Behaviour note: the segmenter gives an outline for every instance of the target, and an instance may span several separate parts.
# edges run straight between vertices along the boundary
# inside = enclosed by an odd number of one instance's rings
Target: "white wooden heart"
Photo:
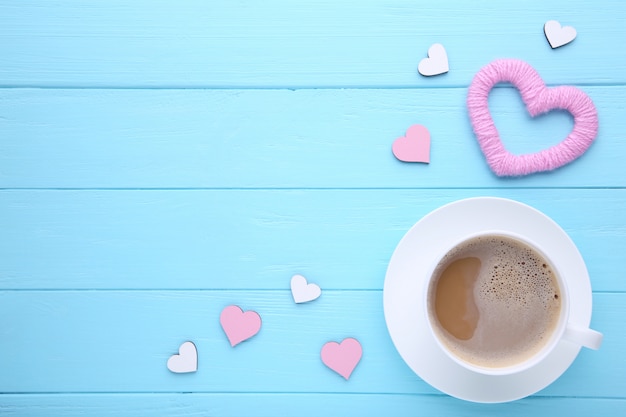
[[[188,373],[197,371],[197,350],[195,344],[189,341],[182,344],[179,348],[179,354],[172,355],[168,360],[167,366],[170,371],[176,373]]]
[[[313,283],[308,283],[305,277],[301,275],[294,275],[291,280],[291,290],[293,298],[295,303],[303,303],[312,301],[320,297],[321,293],[321,288],[317,285]]]
[[[434,43],[428,50],[428,57],[421,60],[418,66],[419,73],[425,76],[432,76],[445,73],[449,71],[448,57],[445,49],[442,44]]]
[[[545,23],[544,28],[544,32],[547,39],[549,43],[553,49],[560,47],[567,44],[571,42],[576,38],[577,34],[576,29],[570,26],[566,26],[562,27],[558,21],[554,20],[550,20]]]

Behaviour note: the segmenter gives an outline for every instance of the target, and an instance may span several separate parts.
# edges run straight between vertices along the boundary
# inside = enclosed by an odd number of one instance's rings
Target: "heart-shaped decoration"
[[[185,373],[196,372],[198,362],[196,345],[189,341],[182,344],[179,348],[179,354],[172,355],[167,362],[167,366],[170,371],[176,373]]]
[[[398,160],[406,162],[418,162],[429,163],[430,159],[430,134],[426,127],[419,125],[413,125],[407,130],[406,135],[395,140],[392,146],[392,151],[394,155]]]
[[[326,366],[340,375],[347,380],[351,377],[350,376],[362,357],[362,348],[360,342],[353,338],[346,338],[341,343],[331,342],[324,344],[321,351],[321,360]]]
[[[301,275],[294,275],[291,280],[291,290],[293,298],[295,303],[304,303],[312,301],[320,297],[321,293],[321,288],[316,284],[312,283],[308,283],[305,277]]]
[[[570,26],[562,27],[558,21],[554,20],[549,20],[544,25],[544,33],[549,43],[553,49],[560,47],[567,44],[571,42],[576,38],[577,34],[576,29]]]
[[[223,309],[220,315],[220,323],[232,347],[233,347],[257,334],[260,330],[261,326],[261,319],[258,313],[254,311],[248,311],[244,312],[241,308],[235,305],[231,305]]]
[[[434,43],[428,50],[428,58],[422,59],[418,65],[418,72],[424,76],[431,76],[443,74],[449,71],[448,59],[446,51],[442,44]]]
[[[471,123],[481,148],[492,171],[499,176],[518,176],[555,169],[573,161],[582,155],[589,147],[596,137],[598,129],[598,118],[596,109],[591,99],[581,90],[572,86],[547,87],[537,72],[528,64],[520,60],[503,59],[494,61],[483,68],[476,74],[468,90],[467,104]],[[574,117],[574,127],[568,136],[560,143],[536,153],[515,155],[507,151],[503,145],[488,108],[488,94],[496,84],[502,82],[510,82],[518,89],[530,115],[534,117],[552,110],[561,109],[569,112]]]

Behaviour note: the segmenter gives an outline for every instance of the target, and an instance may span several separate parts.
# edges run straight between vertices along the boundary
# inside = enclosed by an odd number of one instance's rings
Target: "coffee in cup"
[[[552,338],[559,325],[563,311],[563,292],[557,272],[543,254],[522,240],[501,234],[483,234],[466,239],[447,251],[434,268],[427,292],[427,309],[434,333],[445,349],[459,360],[477,368],[498,369],[516,366],[532,358],[540,352]]]
[[[581,348],[599,349],[603,335],[590,327],[592,304],[591,286],[585,263],[574,243],[560,226],[538,210],[517,201],[493,197],[476,197],[450,203],[427,214],[407,232],[397,246],[389,263],[383,292],[385,319],[393,342],[401,356],[414,372],[434,387],[457,398],[478,402],[503,402],[522,398],[544,388],[558,378],[573,362]]]

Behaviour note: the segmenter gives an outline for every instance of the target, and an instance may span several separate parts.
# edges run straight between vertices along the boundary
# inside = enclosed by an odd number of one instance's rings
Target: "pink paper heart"
[[[492,171],[499,176],[518,176],[555,169],[571,162],[581,156],[589,147],[596,137],[598,129],[598,118],[596,109],[592,101],[583,91],[571,86],[547,87],[537,72],[528,64],[519,60],[503,59],[494,61],[480,70],[473,79],[468,91],[467,104],[471,123],[481,148]],[[496,84],[502,82],[510,82],[518,89],[531,117],[553,110],[560,109],[568,111],[574,117],[574,127],[568,136],[559,144],[535,153],[515,155],[507,151],[502,143],[488,108],[488,94]]]
[[[351,374],[362,357],[362,348],[360,343],[355,338],[346,338],[341,343],[333,342],[328,342],[322,347],[321,354],[321,358],[323,363],[332,370],[336,372],[347,380],[348,380]]]
[[[392,151],[395,157],[400,160],[406,162],[420,162],[429,163],[430,155],[430,134],[426,127],[419,125],[413,125],[407,130],[406,135],[395,140],[392,146]]]
[[[220,315],[220,323],[232,347],[250,338],[258,333],[261,327],[261,319],[258,313],[251,311],[243,312],[241,308],[235,305],[231,305],[223,309]]]

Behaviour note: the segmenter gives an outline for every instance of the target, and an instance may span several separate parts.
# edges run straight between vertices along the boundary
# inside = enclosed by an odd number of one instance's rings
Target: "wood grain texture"
[[[482,195],[512,198],[535,207],[553,218],[570,236],[587,262],[594,291],[626,291],[621,264],[614,261],[614,254],[626,252],[626,227],[623,220],[626,209],[626,190],[580,189],[554,191],[549,189],[421,190],[382,189],[378,190],[145,190],[0,190],[0,230],[4,231],[0,244],[0,289],[285,289],[293,274],[303,274],[326,289],[381,289],[389,259],[403,235],[423,216],[440,206],[459,199]]]
[[[626,90],[625,8],[620,0],[534,0],[522,2],[444,0],[428,3],[409,0],[334,1],[330,0],[138,1],[26,0],[18,2],[0,1],[0,416],[274,416],[278,415],[553,416],[625,415],[626,407],[625,358],[626,291],[621,254],[626,253],[625,112]],[[404,233],[425,214],[447,202],[483,194],[520,200],[548,214],[571,236],[586,261],[592,281],[594,307],[592,325],[606,335],[600,352],[584,350],[562,377],[538,394],[509,404],[483,405],[456,400],[432,388],[406,367],[388,336],[382,310],[382,287],[388,259]],[[470,128],[465,102],[468,84],[479,69],[496,58],[519,58],[533,65],[549,85],[573,84],[587,92],[599,109],[599,138],[582,158],[554,172],[519,178],[498,178],[489,171]],[[571,117],[558,111],[531,121],[513,87],[499,86],[490,94],[490,108],[507,148],[516,153],[532,152],[557,143],[572,129]],[[255,338],[231,349],[218,323],[219,311],[230,303],[260,312],[264,326]],[[318,354],[324,342],[350,336],[360,339],[365,355],[348,382],[323,366]],[[391,143],[413,124],[425,124],[432,135],[431,164],[401,164],[391,153]],[[186,339],[195,341],[200,352],[198,373],[178,376],[166,370],[166,361]],[[417,74],[417,65],[435,41],[446,45],[451,72],[428,79]],[[289,278],[299,272],[322,287],[322,298],[310,304],[294,305],[289,290]],[[552,18],[577,29],[579,37],[572,44],[552,51],[543,35],[543,24]]]
[[[438,394],[436,390],[412,373],[396,352],[387,332],[383,315],[381,291],[326,291],[316,302],[300,305],[294,303],[288,290],[278,291],[12,291],[0,293],[1,352],[15,352],[10,360],[0,361],[0,393],[90,392],[95,393],[110,392],[324,393]],[[536,395],[549,396],[622,398],[626,388],[626,382],[612,376],[626,372],[622,351],[626,338],[622,331],[626,305],[626,294],[594,294],[594,314],[591,325],[608,334],[601,351],[583,350],[564,376]],[[363,345],[363,357],[348,382],[327,368],[320,361],[320,349],[327,341],[340,341],[346,337],[356,337]],[[231,304],[258,312],[263,322],[260,333],[232,349],[219,325],[219,314],[224,307]],[[193,341],[199,350],[198,372],[186,375],[174,374],[166,369],[166,360],[187,340]],[[19,320],[12,319],[14,311],[20,311]]]
[[[277,412],[288,412],[287,406],[296,408],[299,417],[317,417],[321,415],[350,415],[354,414],[380,416],[393,411],[394,416],[431,417],[435,411],[441,416],[471,417],[476,416],[495,416],[526,417],[530,414],[560,415],[566,408],[568,417],[587,417],[601,410],[609,415],[622,415],[626,409],[626,401],[622,399],[586,398],[533,397],[506,404],[473,404],[442,395],[336,394],[321,393],[317,394],[208,394],[187,393],[182,394],[157,394],[43,395],[4,395],[0,409],[5,417],[45,415],[49,417],[70,417],[92,415],[107,417],[151,417],[159,415],[168,416],[240,416],[275,417]]]
[[[556,171],[519,178],[498,178],[489,170],[471,128],[465,104],[467,89],[286,90],[0,90],[0,188],[111,188],[284,187],[299,188],[446,187],[622,187],[626,185],[622,157],[626,151],[626,142],[619,139],[626,128],[623,117],[626,87],[583,87],[594,100],[600,114],[600,130],[597,140],[581,158]],[[493,116],[505,144],[514,153],[536,152],[561,141],[573,127],[569,114],[559,112],[531,119],[514,88],[498,88],[491,95]],[[406,164],[395,159],[391,151],[392,142],[414,124],[423,124],[430,130],[432,140],[430,164]]]
[[[522,4],[484,1],[445,0],[419,4],[405,0],[378,0],[354,3],[320,0],[293,2],[288,0],[215,2],[193,0],[160,2],[156,8],[150,0],[130,2],[119,0],[102,2],[30,0],[0,5],[0,35],[5,41],[0,43],[0,83],[5,86],[104,87],[110,86],[127,87],[315,87],[466,86],[479,68],[496,58],[517,57],[539,66],[548,83],[623,83],[626,79],[626,50],[611,47],[613,42],[623,38],[623,24],[626,12],[620,0],[603,0],[590,5],[586,0],[527,1]],[[425,79],[417,74],[417,64],[434,42],[444,43],[450,57],[450,73],[437,79]],[[552,18],[576,27],[580,34],[574,47],[553,51],[544,37],[543,24]]]

